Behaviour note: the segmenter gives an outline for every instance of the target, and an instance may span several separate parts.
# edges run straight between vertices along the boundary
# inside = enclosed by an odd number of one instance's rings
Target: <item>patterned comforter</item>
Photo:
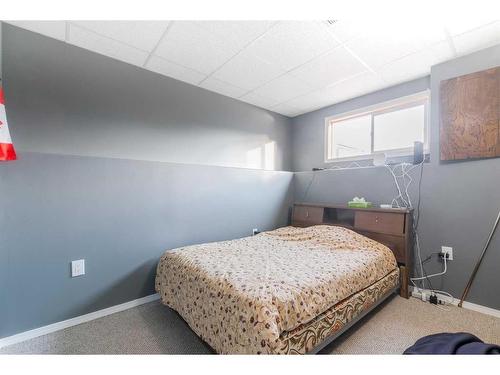
[[[197,334],[219,353],[276,353],[281,336],[310,321],[341,301],[382,279],[398,267],[391,251],[381,244],[345,228],[319,225],[306,228],[287,227],[249,237],[233,240],[189,246],[168,251],[162,256],[157,268],[156,287],[162,302],[177,311]]]

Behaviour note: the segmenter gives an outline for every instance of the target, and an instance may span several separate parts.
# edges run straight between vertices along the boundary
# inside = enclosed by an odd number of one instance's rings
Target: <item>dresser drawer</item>
[[[404,227],[405,215],[400,213],[375,212],[365,211],[355,211],[355,221],[354,225],[355,229],[363,230],[396,235],[404,235]]]
[[[317,224],[321,224],[323,220],[323,207],[305,206],[295,206],[293,212],[293,221],[302,222],[312,223]]]

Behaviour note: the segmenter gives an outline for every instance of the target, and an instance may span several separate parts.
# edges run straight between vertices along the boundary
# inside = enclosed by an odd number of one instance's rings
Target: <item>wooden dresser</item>
[[[329,205],[305,203],[296,203],[293,208],[292,221],[293,226],[305,227],[319,224],[340,226],[348,228],[375,240],[389,247],[393,252],[400,268],[401,278],[400,295],[409,299],[409,279],[413,255],[412,221],[413,215],[412,210],[407,209],[351,208],[344,205]]]

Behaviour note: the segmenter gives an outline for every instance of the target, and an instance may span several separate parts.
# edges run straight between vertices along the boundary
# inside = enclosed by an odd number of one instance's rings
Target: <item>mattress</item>
[[[312,323],[335,306],[397,272],[397,264],[392,252],[386,246],[345,228],[321,225],[304,228],[287,227],[245,238],[183,247],[165,252],[158,263],[156,279],[156,289],[163,303],[177,311],[197,334],[219,353],[272,353],[287,352],[283,349],[284,341],[290,342],[290,333]]]

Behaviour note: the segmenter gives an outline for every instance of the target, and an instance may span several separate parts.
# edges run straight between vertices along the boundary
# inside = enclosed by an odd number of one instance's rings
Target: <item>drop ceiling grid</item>
[[[176,63],[198,71],[208,75],[236,54],[239,50],[238,46],[230,40],[225,40],[205,30],[193,22],[185,21],[179,21],[174,23],[169,31],[156,50],[155,55]]]
[[[219,71],[227,64],[232,60],[238,57],[244,51],[250,46],[257,41],[262,38],[274,27],[280,22],[276,21],[268,21],[269,23],[267,27],[259,33],[252,38],[248,38],[247,43],[242,43],[241,47],[237,53],[236,53],[230,58],[207,76],[206,79],[210,78]],[[209,22],[209,24],[213,24],[215,22]],[[202,20],[198,22],[203,22]],[[259,22],[264,22],[263,20]],[[206,22],[208,21],[203,21]],[[199,82],[202,83],[204,82]]]
[[[14,25],[127,62],[170,77],[289,116],[293,116],[345,100],[428,74],[432,65],[484,48],[500,43],[500,21],[492,18],[452,24],[432,25],[424,30],[411,30],[405,35],[405,24],[401,24],[401,31],[391,25],[383,30],[366,28],[362,31],[357,22],[341,20],[330,26],[324,21],[75,21],[7,21]]]
[[[281,101],[277,104],[270,106],[264,106],[264,108],[270,109],[286,115],[293,116],[303,113],[309,110],[309,107],[298,105],[297,100],[305,95],[309,95],[330,87],[335,84],[343,82],[360,74],[362,70],[357,72],[352,71],[342,78],[337,76],[337,80],[334,82],[320,84],[320,82],[314,80],[307,82],[315,87],[314,88],[302,94],[292,95],[291,98],[285,101]],[[344,50],[351,56],[353,60],[365,67],[367,71],[374,71],[362,59],[345,46],[348,41],[354,40],[359,36],[356,36],[342,40],[335,35],[323,21],[311,21],[326,29],[323,30],[331,35],[336,44],[322,53],[299,65],[292,68],[274,80],[277,80],[287,75],[291,75],[300,78],[300,70],[306,68],[309,64],[313,64],[338,50],[340,51]],[[259,87],[246,94],[254,93],[258,94]],[[267,97],[260,95],[261,99]],[[305,82],[308,80],[302,77]],[[265,85],[264,83],[261,87]]]
[[[481,38],[482,48],[486,48],[500,43],[500,21],[495,21],[458,34],[451,35],[447,38],[448,29],[444,26],[440,29],[444,36],[435,43],[430,42],[420,48],[409,51],[405,54],[400,54],[399,57],[384,64],[375,69],[361,58],[348,45],[362,38],[361,34],[357,34],[338,39],[343,41],[342,46],[379,78],[378,84],[372,79],[364,85],[366,90],[346,90],[344,95],[332,94],[336,88],[339,92],[342,86],[346,86],[356,80],[359,74],[329,85],[307,94],[298,96],[286,102],[279,104],[288,105],[300,109],[304,113],[343,101],[413,79],[421,78],[429,74],[431,66],[448,60],[464,54],[465,52],[458,53],[455,44],[457,39],[472,35],[481,31],[491,38]],[[468,47],[467,52],[473,52],[472,48]],[[317,102],[318,106],[311,103]],[[488,32],[483,30],[489,28]]]
[[[311,83],[317,87],[305,93],[294,95],[289,99],[284,101],[279,101],[279,103],[266,108],[271,109],[275,109],[279,107],[301,108],[302,106],[298,105],[298,100],[316,92],[320,93],[325,90],[329,90],[335,85],[355,78],[362,73],[371,72],[378,77],[378,85],[371,85],[369,90],[374,91],[386,87],[390,84],[394,84],[402,82],[401,80],[394,82],[394,79],[387,79],[387,75],[382,74],[381,70],[395,61],[398,62],[406,57],[429,47],[427,42],[425,47],[407,50],[406,53],[400,53],[396,59],[380,65],[378,69],[375,69],[348,46],[347,44],[360,39],[363,35],[357,34],[342,38],[337,36],[334,30],[328,30],[339,44],[320,55],[313,58],[289,70],[282,75],[274,79],[276,81],[290,74],[308,83]],[[301,70],[307,70],[307,65],[316,63],[329,54],[333,54],[336,50],[346,52],[353,60],[365,68],[358,67],[358,70],[346,71],[344,75],[340,75],[332,82],[328,82],[321,84],[321,81],[325,81],[324,77],[329,73],[327,68],[323,73],[323,75],[309,80],[301,74]],[[266,97],[265,93],[259,92],[260,88],[270,84],[266,83],[261,86],[245,94],[244,97],[251,93],[260,94],[261,97]],[[406,80],[418,78],[427,74],[430,69],[430,65],[428,71],[423,74],[419,72]],[[341,95],[336,95],[336,101],[347,100],[353,95],[341,97]],[[444,30],[440,30],[442,34],[439,40],[445,39]],[[314,21],[328,28],[323,21]],[[307,111],[310,110],[310,106],[304,106]],[[350,65],[345,62],[344,67]],[[373,77],[370,82],[375,82]],[[325,106],[329,103],[323,103]],[[332,73],[337,73],[333,70]]]
[[[117,41],[111,38],[108,38],[98,33],[93,32],[72,23],[70,23],[69,30],[68,43],[117,59],[124,61],[137,66],[142,66],[148,56],[148,52],[131,46],[125,43]]]
[[[260,82],[254,87],[250,84],[240,84],[241,88],[246,88],[245,93],[235,98],[239,99],[253,93],[260,97],[259,103],[271,102],[271,105],[264,105],[265,109],[275,106],[275,101],[282,102],[286,100],[279,100],[275,97],[272,98],[260,92],[267,86],[275,84],[279,85],[287,74],[294,69],[308,63],[320,54],[330,51],[338,43],[334,37],[330,39],[335,43],[328,47],[324,42],[328,34],[327,31],[322,29],[322,25],[314,21],[290,21],[282,22],[275,22],[259,36],[249,42],[245,47],[210,74],[204,79],[208,79],[213,76],[219,80],[229,85],[234,84],[229,82],[231,80],[231,73],[238,75],[237,67],[234,72],[226,72],[222,71],[227,64],[231,70],[231,61],[243,58],[242,55],[247,55],[251,54],[256,61],[261,63],[260,67],[264,69],[272,66],[275,72],[268,75],[268,80],[264,80]],[[309,29],[309,33],[313,32],[314,28],[318,31],[323,31],[324,38],[318,38],[323,40],[323,47],[316,48],[317,53],[306,58],[302,57],[299,64],[291,64],[282,65],[273,60],[273,56],[268,56],[265,51],[266,46],[273,48],[285,41],[283,29],[290,28],[291,24],[300,25],[313,25]],[[272,34],[278,38],[278,43],[271,43],[266,39]],[[309,82],[295,82],[295,87],[299,87],[303,88]],[[282,94],[278,96],[287,95],[291,98],[301,94]],[[289,76],[290,81],[297,80],[297,77]],[[292,46],[288,45],[288,53],[291,54]],[[283,53],[278,53],[274,55],[274,60]],[[305,92],[312,91],[312,87]],[[246,72],[248,75],[252,72]],[[281,70],[281,74],[277,73]]]
[[[293,66],[289,69],[269,82],[264,83],[243,95],[239,99],[250,94],[255,94],[259,96],[261,100],[259,100],[262,104],[262,99],[265,99],[276,102],[276,98],[271,98],[258,91],[263,87],[270,84],[274,81],[279,80],[288,75],[300,79],[299,75],[293,73],[308,65],[316,61],[333,52],[338,49],[344,49],[346,42],[352,39],[347,39],[343,42],[334,34],[330,31],[323,21],[310,21],[318,26],[318,30],[321,30],[325,33],[330,34],[334,43],[330,48],[325,48],[322,53],[316,55],[296,66]],[[309,82],[309,81],[303,79],[304,84],[309,84],[312,86],[310,90],[301,94],[294,94],[287,100],[269,106],[264,105],[263,107],[269,109],[276,109],[279,104],[285,104],[287,101],[295,99],[304,94],[308,94],[318,89],[329,86],[327,83],[320,84],[316,81]],[[367,64],[363,62],[360,58],[351,51],[346,48],[345,49],[352,57],[356,61],[360,62],[362,65],[367,66]],[[352,73],[342,79],[343,78],[338,77],[338,83],[346,79],[357,75],[357,73]],[[289,105],[283,105],[282,107],[292,107]],[[288,114],[291,112],[280,112],[283,114]],[[367,67],[368,71],[372,68]]]
[[[126,21],[115,21],[111,22],[103,21],[68,21],[69,23],[80,27],[103,36],[147,52],[151,52],[157,44],[165,32],[169,27],[171,21],[138,21],[134,22]]]

